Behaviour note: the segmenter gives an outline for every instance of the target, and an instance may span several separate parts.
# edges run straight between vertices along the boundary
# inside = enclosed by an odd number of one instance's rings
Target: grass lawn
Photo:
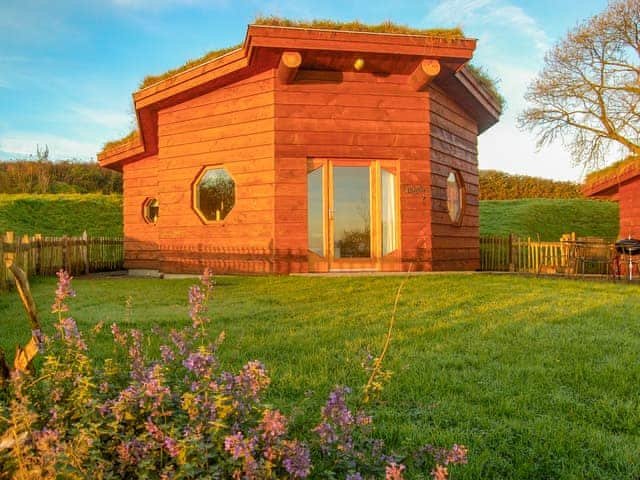
[[[542,241],[559,241],[561,234],[574,232],[579,236],[586,237],[617,238],[619,228],[619,216],[617,203],[584,199],[520,199],[518,200],[488,200],[480,202],[480,235],[497,235],[506,236],[511,233],[520,236],[535,239],[539,236]]]
[[[40,233],[46,236],[79,236],[85,230],[92,236],[102,236],[119,237],[123,235],[122,216],[122,195],[79,194],[0,194],[0,233],[10,230],[19,235]]]
[[[636,479],[640,477],[640,287],[635,285],[491,275],[434,275],[409,278],[400,300],[396,327],[386,365],[394,374],[374,412],[378,433],[394,446],[416,446],[426,443],[448,446],[456,442],[469,446],[470,465],[452,469],[453,479],[477,479],[481,478]],[[328,391],[337,384],[359,387],[367,380],[360,366],[364,350],[380,351],[400,277],[320,278],[322,277],[220,277],[211,307],[212,333],[227,332],[221,357],[233,369],[254,358],[264,361],[273,378],[268,400],[295,417],[294,429],[315,426]],[[149,329],[155,324],[168,328],[187,321],[186,289],[194,280],[119,279],[115,280],[74,280],[78,296],[71,302],[73,315],[85,331],[100,320]],[[8,352],[28,335],[16,294],[1,294],[0,343]],[[53,299],[54,280],[33,281],[32,287],[44,320],[53,321],[46,312]],[[111,353],[109,329],[93,337],[100,357]]]

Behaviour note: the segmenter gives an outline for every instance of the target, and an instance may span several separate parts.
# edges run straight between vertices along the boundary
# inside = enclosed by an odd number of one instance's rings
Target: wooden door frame
[[[383,270],[382,263],[390,261],[397,262],[398,257],[401,250],[400,241],[400,183],[397,160],[385,159],[345,158],[315,158],[308,159],[307,174],[322,167],[323,248],[325,256],[322,257],[311,251],[308,252],[309,264],[309,271],[378,271]],[[333,210],[334,193],[333,188],[333,170],[334,166],[356,166],[369,168],[370,236],[370,247],[371,257],[364,259],[353,258],[347,259],[334,259],[333,222],[329,212]],[[395,249],[383,257],[382,252],[382,244],[381,173],[382,169],[394,174],[395,181],[394,190],[395,224]]]

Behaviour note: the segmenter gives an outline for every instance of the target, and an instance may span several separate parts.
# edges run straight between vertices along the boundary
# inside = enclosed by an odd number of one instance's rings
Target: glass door
[[[331,168],[330,178],[331,182],[329,209],[329,221],[331,265],[331,269],[372,268],[372,244],[371,165],[359,166],[334,165]]]
[[[397,256],[399,240],[398,218],[397,177],[394,165],[388,161],[332,160],[309,159],[307,180],[307,202],[309,271],[379,270],[387,257]]]

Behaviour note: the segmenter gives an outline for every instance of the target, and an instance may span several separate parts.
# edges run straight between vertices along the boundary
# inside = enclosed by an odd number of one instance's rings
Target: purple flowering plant
[[[409,471],[424,472],[434,478],[447,478],[449,465],[467,463],[467,450],[459,445],[447,450],[426,445],[405,456],[386,452],[383,442],[374,436],[373,418],[362,409],[390,376],[380,368],[390,340],[390,327],[382,356],[374,359],[357,408],[349,406],[355,396],[348,387],[338,387],[330,393],[316,426],[294,438],[289,434],[289,418],[264,401],[264,394],[271,381],[263,364],[256,360],[248,362],[238,373],[223,370],[218,355],[225,334],[212,340],[208,334],[207,305],[215,287],[210,271],[205,271],[200,283],[189,290],[190,325],[161,336],[168,339],[154,356],[140,330],[122,331],[117,324],[110,325],[114,343],[127,361],[121,364],[109,359],[101,363],[90,361],[87,343],[69,312],[67,299],[75,294],[71,287],[71,277],[61,270],[52,311],[57,317],[53,335],[43,338],[43,358],[35,372],[15,374],[0,395],[0,480],[12,478],[94,478],[196,479],[205,478],[255,479],[344,478],[353,480],[373,478],[400,479]]]

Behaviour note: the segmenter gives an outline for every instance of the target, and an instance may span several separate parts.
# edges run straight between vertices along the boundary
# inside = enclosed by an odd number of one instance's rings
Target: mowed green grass
[[[394,374],[373,411],[378,432],[389,444],[404,449],[426,443],[446,446],[458,442],[470,447],[470,465],[453,469],[453,479],[638,479],[640,473],[640,286],[579,280],[545,279],[486,274],[460,275],[410,276],[400,298],[395,329],[386,365]],[[273,379],[267,400],[294,417],[293,430],[308,429],[318,422],[320,408],[333,385],[348,385],[357,389],[367,380],[360,364],[364,351],[378,352],[382,346],[400,277],[219,277],[210,310],[212,335],[225,330],[226,340],[220,354],[226,367],[236,369],[251,359],[263,360]],[[111,280],[74,280],[78,296],[71,301],[72,314],[86,332],[101,320],[149,330],[156,324],[166,329],[183,325],[187,320],[187,287],[196,280],[125,279]],[[16,294],[0,296],[2,347],[12,352],[14,343],[29,337]],[[54,321],[47,311],[53,299],[54,280],[35,281],[32,287],[45,322]],[[111,356],[112,345],[107,327],[102,333],[90,335],[96,356]],[[153,344],[165,340],[151,334]]]
[[[480,235],[496,235],[505,236],[511,234],[534,239],[539,238],[544,241],[559,241],[561,234],[573,232],[582,237],[616,238],[619,233],[619,212],[617,203],[611,202],[582,199],[522,199],[518,200],[488,200],[480,202]]]
[[[121,237],[123,233],[122,216],[122,195],[84,194],[44,194],[40,195],[28,194],[0,194],[0,233],[11,231],[18,235],[41,233],[45,236],[79,236],[86,230],[90,236],[98,236]]]

